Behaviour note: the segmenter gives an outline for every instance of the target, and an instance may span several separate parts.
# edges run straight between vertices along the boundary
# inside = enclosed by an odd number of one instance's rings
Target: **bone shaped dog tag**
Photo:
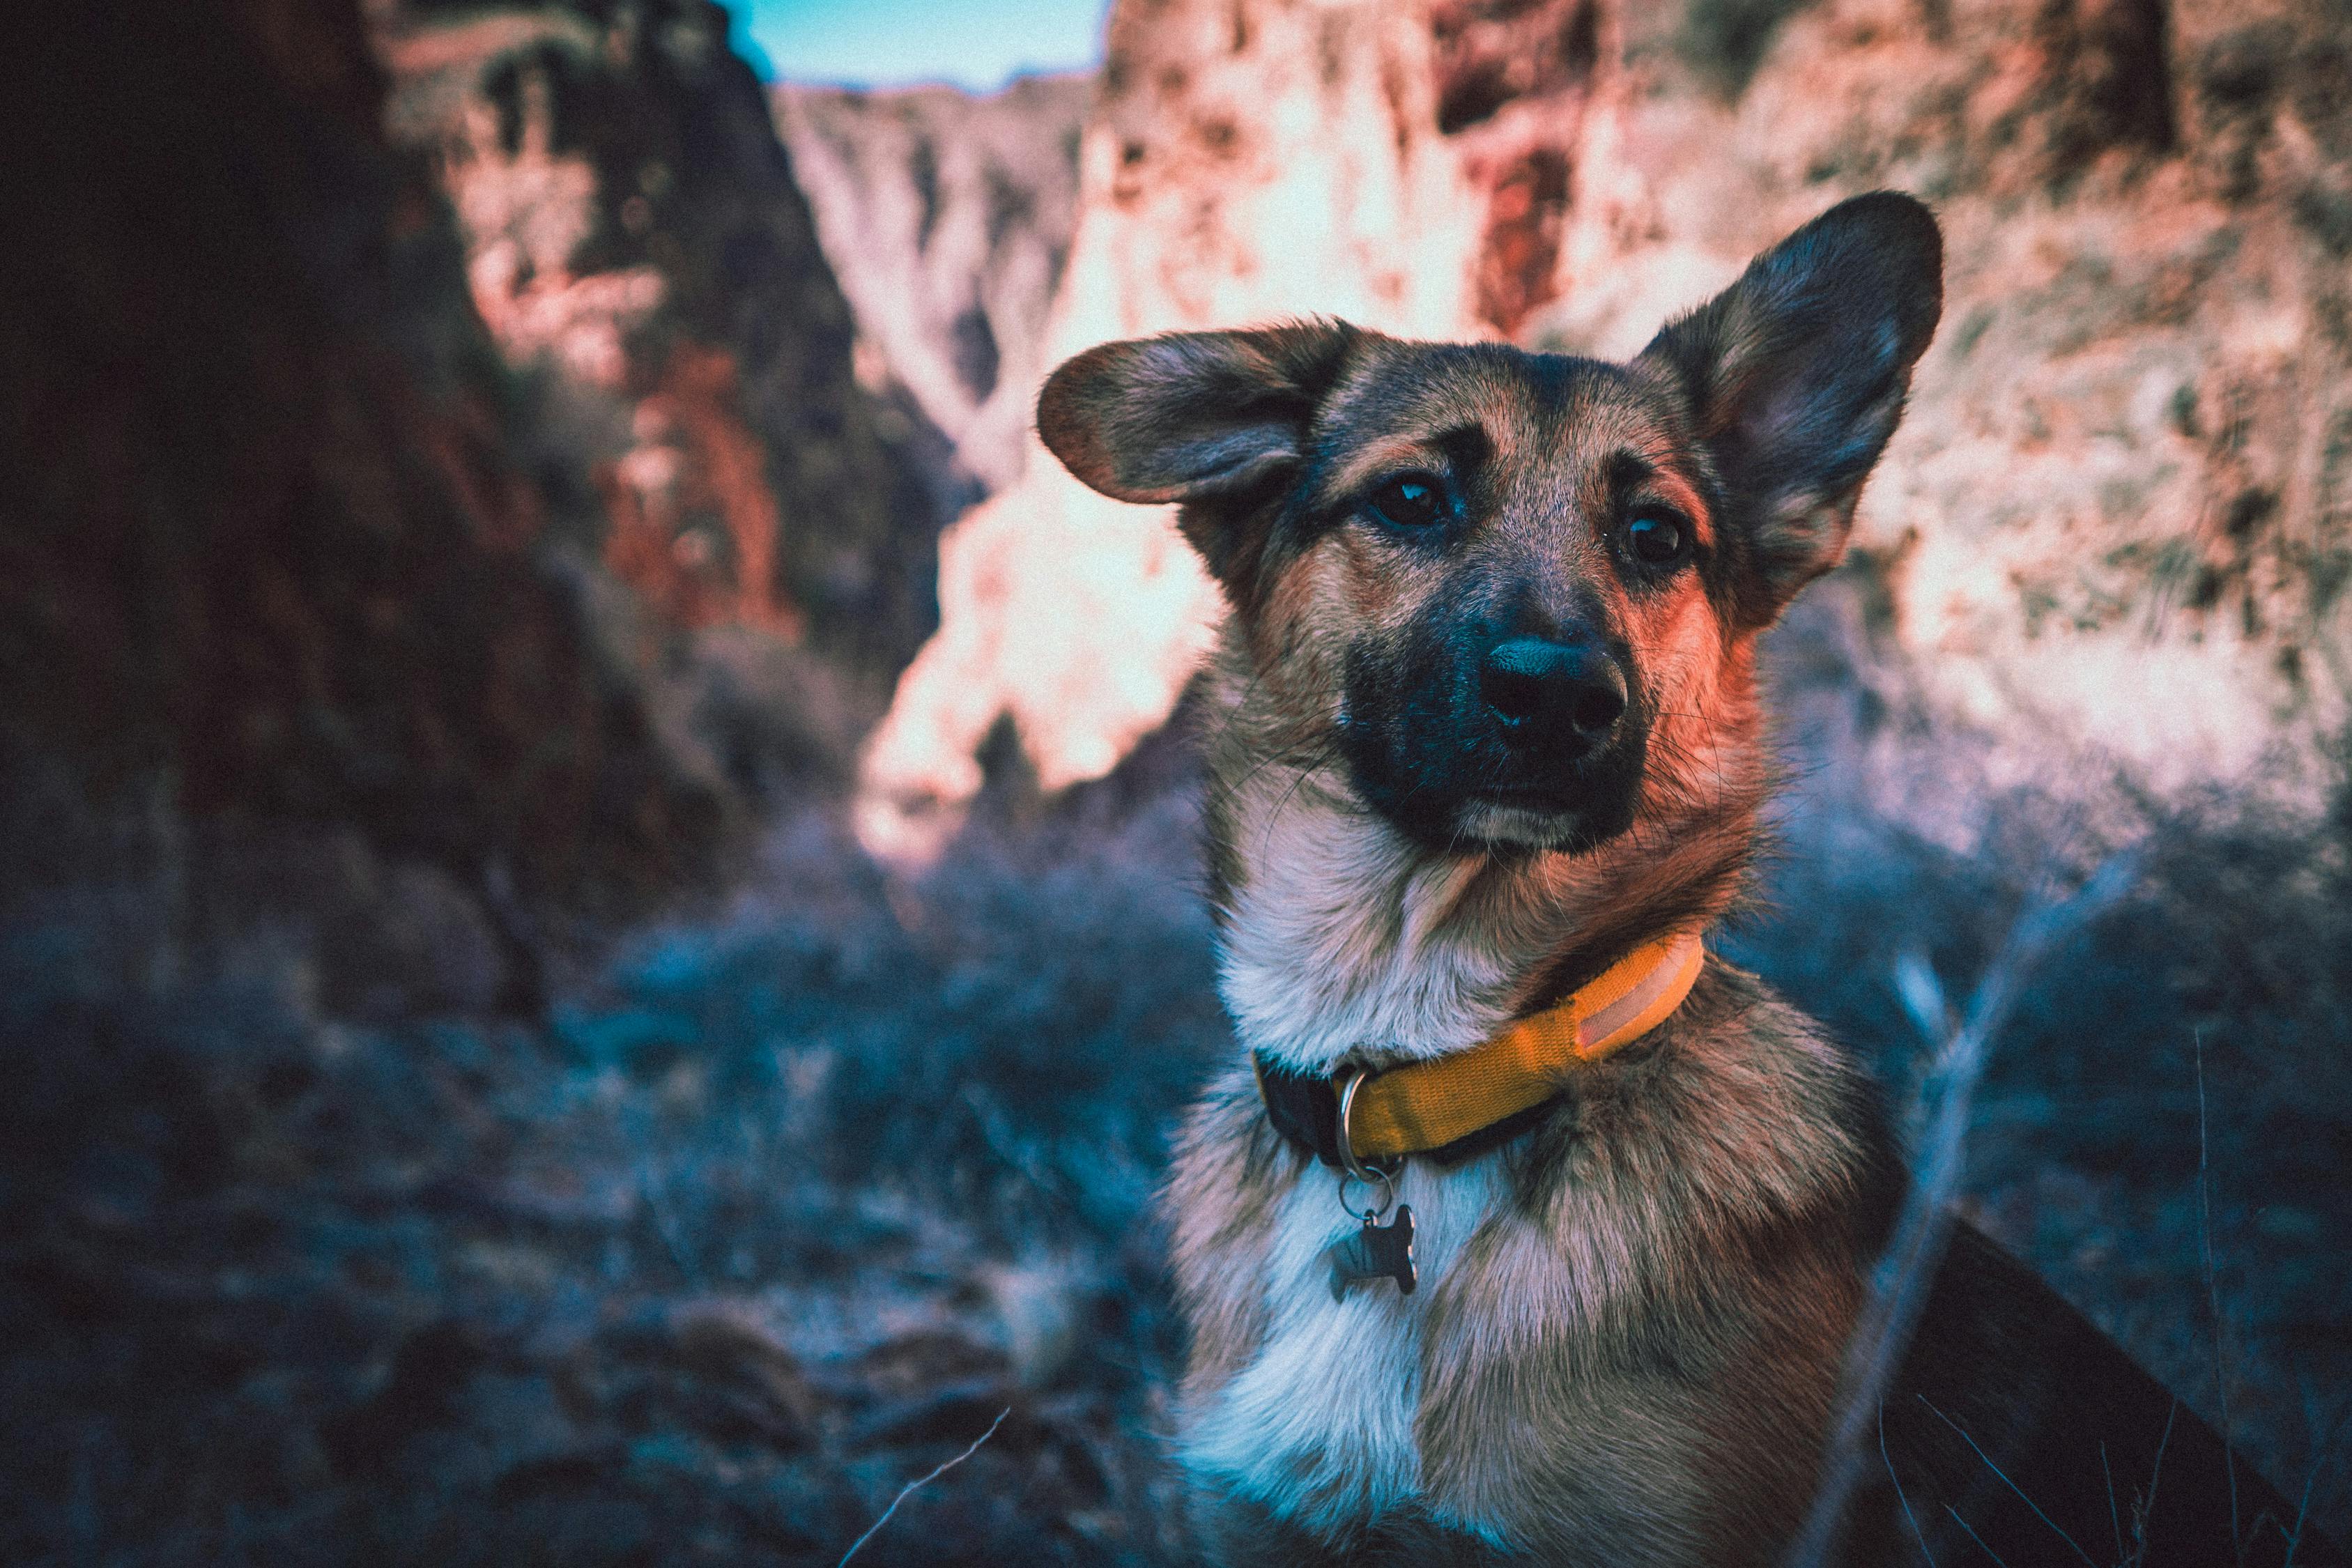
[[[1331,1289],[1335,1301],[1343,1299],[1349,1286],[1358,1281],[1393,1279],[1402,1294],[1412,1294],[1417,1282],[1413,1248],[1414,1222],[1410,1205],[1399,1205],[1393,1221],[1383,1226],[1369,1214],[1359,1229],[1335,1242],[1328,1250],[1331,1262]]]

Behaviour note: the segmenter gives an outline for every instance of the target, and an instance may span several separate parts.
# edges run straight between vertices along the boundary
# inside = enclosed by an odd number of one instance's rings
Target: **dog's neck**
[[[1550,1003],[1637,944],[1673,930],[1704,926],[1721,914],[1735,896],[1753,843],[1761,769],[1749,763],[1721,773],[1738,781],[1705,802],[1646,803],[1633,830],[1589,853],[1476,848],[1440,851],[1413,841],[1360,803],[1338,764],[1277,762],[1244,740],[1212,747],[1210,833],[1219,924],[1221,991],[1244,1047],[1295,1072],[1327,1077],[1347,1059],[1391,1062],[1429,1058],[1475,1045],[1509,1022]],[[1247,736],[1246,716],[1233,715],[1224,735]]]

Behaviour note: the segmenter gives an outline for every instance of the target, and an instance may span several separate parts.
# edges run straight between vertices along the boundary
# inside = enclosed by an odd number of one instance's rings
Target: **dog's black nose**
[[[1589,645],[1524,637],[1504,640],[1489,652],[1480,671],[1480,695],[1515,744],[1536,746],[1571,741],[1590,743],[1601,740],[1622,715],[1628,702],[1628,689],[1621,668],[1605,651]]]

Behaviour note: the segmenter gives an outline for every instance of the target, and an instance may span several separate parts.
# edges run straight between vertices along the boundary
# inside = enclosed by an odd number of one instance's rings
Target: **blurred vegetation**
[[[1054,809],[1000,802],[931,874],[894,883],[819,809],[780,826],[734,901],[627,938],[535,1023],[463,1014],[338,1018],[310,1001],[303,932],[203,953],[179,950],[137,887],[12,923],[0,956],[0,1029],[27,1043],[1,1123],[0,1299],[16,1331],[0,1360],[0,1553],[14,1561],[831,1562],[898,1490],[1012,1412],[991,1443],[911,1498],[860,1556],[876,1563],[1184,1562],[1160,1424],[1179,1346],[1147,1205],[1171,1117],[1229,1041],[1193,874],[1192,783],[1162,755]],[[1971,1149],[1970,1205],[2210,1416],[2221,1366],[2237,1437],[2294,1495],[2315,1468],[2315,1518],[2342,1521],[2342,1459],[2325,1452],[2352,1364],[2352,1197],[2336,1178],[2352,1141],[2343,1021],[2352,992],[2352,812],[2317,825],[2216,801],[2141,818],[2152,853],[2140,891],[2045,964],[1992,1064]],[[1820,778],[1798,788],[1761,900],[1719,942],[1878,1058],[1899,1087],[1917,1053],[1891,981],[1895,955],[1917,949],[1961,992],[2026,898],[2101,848],[2072,816],[2020,797],[1992,854],[1955,855],[1848,808]],[[2201,1314],[2198,1043],[2201,1037],[2221,1334]]]

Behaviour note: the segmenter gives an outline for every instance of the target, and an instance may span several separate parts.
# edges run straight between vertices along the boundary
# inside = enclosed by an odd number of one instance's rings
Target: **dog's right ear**
[[[1230,581],[1240,543],[1206,514],[1222,510],[1213,502],[1246,500],[1302,460],[1308,425],[1364,333],[1342,321],[1317,321],[1249,331],[1180,333],[1101,344],[1063,363],[1049,377],[1039,397],[1038,431],[1045,445],[1078,479],[1106,495],[1136,503],[1188,503],[1185,531],[1217,576]]]

